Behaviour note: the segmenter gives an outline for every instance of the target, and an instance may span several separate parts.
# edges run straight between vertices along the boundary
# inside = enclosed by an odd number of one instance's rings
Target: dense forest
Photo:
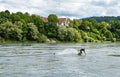
[[[9,40],[14,41],[24,42],[27,41],[43,42],[51,42],[51,40],[53,40],[57,42],[95,42],[112,41],[110,42],[120,41],[120,17],[114,18],[116,17],[100,17],[85,19],[80,19],[68,20],[70,21],[69,26],[63,26],[57,25],[58,21],[58,19],[57,15],[53,14],[50,14],[48,17],[48,22],[45,22],[43,21],[41,16],[33,14],[31,16],[30,14],[26,12],[27,13],[18,12],[14,13],[10,13],[7,9],[6,11],[1,11],[0,14],[0,42],[5,42]]]
[[[115,17],[113,16],[102,16],[100,17],[95,17],[83,18],[85,20],[89,20],[93,19],[97,21],[98,22],[108,22],[108,23],[112,20],[116,21],[114,20],[119,21],[120,20],[120,16]]]

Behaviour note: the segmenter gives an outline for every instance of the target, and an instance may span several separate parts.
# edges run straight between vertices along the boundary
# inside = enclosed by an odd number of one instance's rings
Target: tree
[[[16,26],[12,29],[11,29],[9,37],[10,39],[20,41],[22,40],[22,30],[20,29]]]
[[[82,20],[74,19],[74,20],[70,22],[70,26],[74,28],[78,29],[78,28],[81,24]]]
[[[22,17],[23,17],[24,21],[27,23],[31,23],[32,22],[32,18],[29,13],[25,12],[27,13],[24,13]]]
[[[72,28],[67,28],[63,26],[60,26],[58,29],[58,39],[61,41],[69,41],[76,42],[80,41],[81,37],[80,34],[76,29]]]
[[[99,27],[100,29],[104,28],[109,29],[110,27],[109,23],[103,22],[101,22]]]
[[[107,41],[112,41],[113,40],[113,36],[111,32],[108,30],[107,30],[104,35],[105,35]]]
[[[0,23],[4,23],[5,22],[10,21],[10,12],[7,10],[0,12]]]
[[[9,39],[9,35],[11,30],[13,26],[14,25],[10,22],[8,21],[0,25],[0,35],[2,38]]]
[[[117,29],[115,33],[115,38],[116,36],[117,40],[120,40],[120,29]]]
[[[12,22],[14,23],[16,21],[20,21],[21,17],[19,15],[15,14],[13,14],[12,17]]]
[[[81,24],[78,28],[81,30],[88,31],[90,31],[92,24],[91,22],[84,20],[83,20]]]
[[[36,26],[37,25],[35,25],[32,23],[28,23],[27,26],[27,36],[26,36],[28,40],[34,40],[38,39],[38,36],[37,36],[39,32]]]
[[[65,37],[66,38],[68,34],[67,35],[67,30],[65,26],[59,26],[58,31],[58,33],[57,38],[61,41],[65,41]]]
[[[49,36],[47,37],[50,38],[56,38],[57,37],[58,29],[58,25],[57,27],[56,23],[45,23],[44,27],[45,31],[45,35]]]
[[[2,38],[14,40],[19,40],[17,41],[21,40],[22,36],[22,30],[18,28],[19,27],[15,25],[9,21],[6,22],[2,24],[1,23],[0,30],[0,35]]]
[[[58,17],[54,14],[50,14],[48,17],[48,21],[51,23],[55,23],[59,22]]]
[[[120,29],[120,21],[110,21],[111,29],[112,32],[116,32],[117,29]]]
[[[34,24],[37,26],[38,30],[40,33],[44,33],[44,25],[43,21],[41,17],[36,15],[32,15],[32,19]]]
[[[80,34],[76,29],[72,28],[68,28],[67,30],[67,34],[68,34],[66,38],[69,42],[70,41],[76,42],[80,41],[81,37]]]

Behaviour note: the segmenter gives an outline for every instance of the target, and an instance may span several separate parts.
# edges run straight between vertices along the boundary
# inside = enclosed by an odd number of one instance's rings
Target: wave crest
[[[71,48],[67,48],[69,49],[65,49],[62,51],[57,53],[58,55],[71,54],[78,54],[78,50]]]

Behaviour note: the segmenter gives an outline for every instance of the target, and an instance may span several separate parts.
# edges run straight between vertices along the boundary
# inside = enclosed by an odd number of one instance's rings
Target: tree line
[[[22,41],[20,42],[28,41],[45,42],[50,42],[51,39],[54,39],[55,41],[62,42],[95,42],[110,41],[114,42],[115,41],[119,41],[120,39],[120,21],[118,20],[109,20],[109,22],[104,22],[106,21],[99,22],[94,19],[88,19],[90,20],[82,19],[78,19],[70,20],[69,18],[70,23],[69,26],[58,26],[57,23],[59,22],[58,19],[57,15],[53,14],[50,14],[48,17],[48,22],[45,22],[43,21],[41,16],[33,14],[31,16],[30,14],[26,12],[26,13],[19,12],[13,13],[11,13],[7,10],[0,12],[0,40],[3,41],[9,40],[16,41]]]
[[[104,22],[102,21],[106,22],[110,22],[112,20],[116,20],[116,21],[120,20],[120,16],[115,16],[117,17],[113,16],[105,16],[95,17],[96,16],[92,17],[84,18],[82,19],[89,20],[94,19],[98,22]]]

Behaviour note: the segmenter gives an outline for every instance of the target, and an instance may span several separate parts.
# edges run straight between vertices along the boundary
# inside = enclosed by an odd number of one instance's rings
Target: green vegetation
[[[115,18],[116,17],[95,17],[84,19],[78,19],[70,20],[69,18],[70,23],[69,26],[59,26],[57,25],[59,21],[57,15],[53,14],[50,14],[48,17],[48,22],[44,22],[40,16],[36,15],[35,14],[31,15],[30,14],[26,12],[26,13],[19,12],[13,13],[11,13],[8,10],[0,12],[0,42],[6,42],[10,40],[12,41],[16,41],[23,42],[28,41],[45,42],[50,42],[51,39],[56,41],[63,42],[95,42],[112,41],[110,42],[120,41],[120,18],[119,16]]]
[[[112,20],[119,21],[120,20],[120,16],[115,17],[113,16],[103,16],[99,17],[94,17],[84,18],[85,20],[89,20],[94,19],[98,22],[110,22]]]

